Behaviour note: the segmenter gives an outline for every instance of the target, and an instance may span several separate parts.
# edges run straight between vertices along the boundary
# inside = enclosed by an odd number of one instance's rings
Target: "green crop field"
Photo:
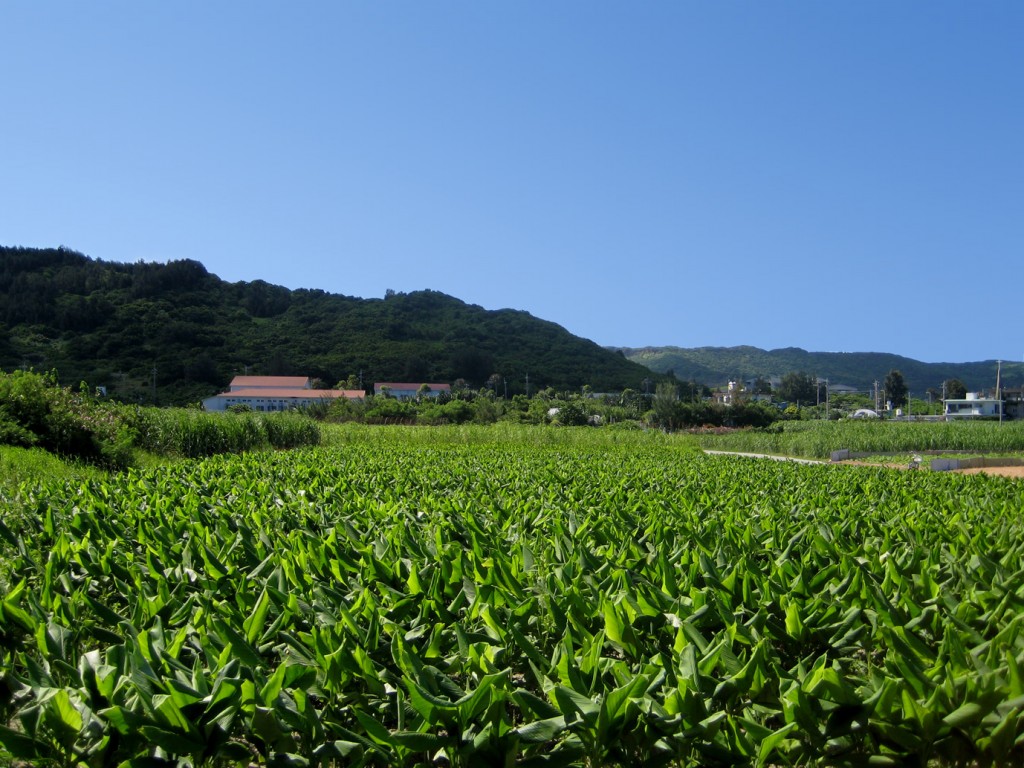
[[[331,434],[321,447],[210,458],[96,480],[22,488],[5,506],[0,531],[0,763],[65,766],[314,765],[975,765],[1020,763],[1024,749],[1024,536],[1020,484],[998,478],[708,457],[662,435],[551,440],[487,439],[479,432],[366,429]]]

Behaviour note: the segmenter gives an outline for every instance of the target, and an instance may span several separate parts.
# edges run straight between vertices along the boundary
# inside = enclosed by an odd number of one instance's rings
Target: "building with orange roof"
[[[365,397],[365,390],[353,390],[313,389],[311,379],[306,377],[256,376],[236,376],[231,383],[228,391],[203,400],[204,410],[215,412],[223,412],[233,406],[244,406],[256,411],[265,412],[286,411],[318,404],[326,404],[338,398],[359,399]]]
[[[234,377],[229,386],[229,391],[256,389],[312,389],[312,382],[309,377],[286,376],[256,376],[240,375]]]

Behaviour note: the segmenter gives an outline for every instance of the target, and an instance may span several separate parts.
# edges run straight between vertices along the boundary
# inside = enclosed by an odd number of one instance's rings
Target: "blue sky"
[[[521,308],[604,345],[801,347],[814,351],[885,351],[936,363],[1024,357],[1024,4],[1018,0],[865,2],[413,2],[14,2],[0,6],[0,244],[68,247],[108,261],[195,259],[226,281],[254,280],[365,297],[430,288],[491,309]]]

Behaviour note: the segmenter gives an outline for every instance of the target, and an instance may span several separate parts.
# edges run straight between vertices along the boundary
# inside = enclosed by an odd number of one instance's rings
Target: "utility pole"
[[[1001,360],[997,360],[997,369],[996,392],[997,407],[999,410],[999,421],[1001,425],[1003,421],[1003,406],[1000,394]]]
[[[156,383],[157,367],[154,365],[151,372],[152,376],[152,399],[153,405],[156,405]]]
[[[526,396],[528,400],[530,396],[530,389],[529,376],[528,371],[525,375]]]
[[[876,414],[880,410],[879,397],[879,393],[878,389],[879,383],[876,379],[874,382],[874,402]]]

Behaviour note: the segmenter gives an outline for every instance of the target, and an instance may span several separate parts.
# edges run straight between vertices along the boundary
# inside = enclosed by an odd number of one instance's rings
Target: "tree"
[[[678,400],[676,384],[668,382],[657,383],[655,394],[652,403],[652,407],[655,423],[666,431],[670,431],[677,426],[677,404]]]
[[[693,379],[680,384],[680,397],[691,402],[702,398],[711,396],[711,391],[706,385],[700,384]]]
[[[347,378],[340,381],[335,385],[334,389],[343,390],[357,390],[362,389],[359,379],[359,377],[354,374],[350,374]]]
[[[563,426],[582,426],[587,424],[588,415],[581,400],[566,401],[559,404],[555,418],[556,423]]]
[[[818,396],[817,386],[814,377],[804,371],[793,371],[783,376],[777,391],[778,397],[782,400],[793,403],[813,404],[817,402]]]
[[[892,404],[892,407],[897,408],[904,406],[907,402],[908,396],[908,389],[901,372],[896,369],[892,369],[886,376],[884,382],[884,390],[886,395],[886,399]]]
[[[962,399],[966,397],[967,391],[966,385],[958,379],[954,378],[943,381],[943,389],[945,393],[945,398],[950,399]]]
[[[429,377],[429,363],[424,359],[416,355],[412,355],[406,359],[404,371],[404,376],[406,381],[415,382],[422,381]]]

